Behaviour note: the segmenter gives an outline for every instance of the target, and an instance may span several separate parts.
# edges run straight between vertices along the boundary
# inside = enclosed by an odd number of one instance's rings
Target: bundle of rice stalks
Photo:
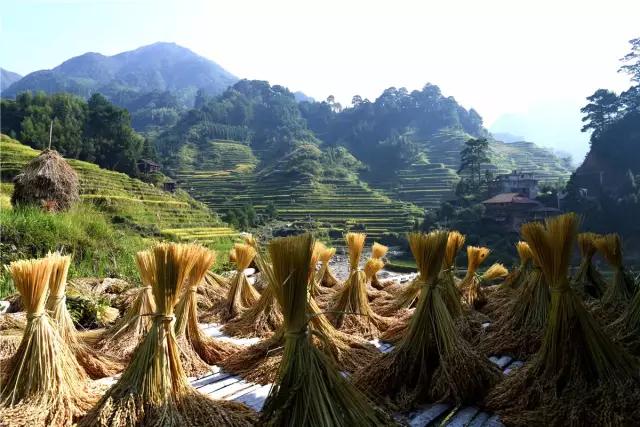
[[[614,334],[618,340],[625,344],[633,354],[640,356],[640,292],[637,292],[628,307],[618,320],[617,320],[611,324],[610,329]]]
[[[255,256],[256,264],[261,272],[261,276],[266,279],[267,284],[256,304],[246,310],[238,317],[232,320],[223,327],[223,331],[229,335],[243,337],[267,337],[271,335],[282,326],[283,319],[281,310],[275,298],[273,286],[269,286],[269,282],[273,280],[272,276],[273,274],[272,267],[265,255],[260,252],[256,246],[257,255]]]
[[[586,297],[597,298],[601,298],[604,294],[606,287],[606,283],[603,277],[593,264],[592,259],[597,250],[596,241],[602,237],[597,234],[588,232],[578,234],[577,239],[581,257],[581,262],[578,271],[572,280],[571,284],[578,293]]]
[[[626,304],[632,299],[636,291],[636,287],[632,278],[627,272],[623,264],[622,246],[620,238],[618,234],[608,234],[599,238],[594,241],[596,247],[615,271],[611,284],[607,286],[601,301],[605,304]]]
[[[319,260],[322,264],[321,267],[322,275],[317,277],[321,278],[320,279],[319,284],[326,288],[334,288],[340,285],[340,283],[333,273],[329,265],[330,260],[334,256],[336,252],[336,248],[325,248],[320,254]]]
[[[318,259],[321,263],[320,269],[317,270],[314,275],[314,280],[311,286],[310,294],[315,297],[330,295],[334,293],[333,287],[337,284],[337,281],[331,283],[331,287],[325,286],[324,281],[328,271],[332,278],[333,276],[330,272],[329,262],[336,252],[335,248],[328,248],[320,242],[315,243],[314,251],[317,255]]]
[[[260,425],[287,426],[372,426],[393,424],[392,419],[373,406],[366,397],[342,376],[333,361],[314,345],[308,322],[307,304],[309,280],[313,280],[313,271],[309,268],[313,242],[311,234],[293,237],[274,239],[268,247],[274,266],[274,273],[278,284],[276,295],[283,308],[284,320],[285,340],[282,360],[276,380],[265,402],[260,419]]]
[[[365,272],[359,269],[359,263],[366,235],[361,233],[347,233],[346,240],[349,252],[350,268],[349,278],[337,292],[333,299],[331,311],[331,317],[337,329],[350,334],[356,334],[369,339],[378,337],[388,326],[389,321],[375,313],[369,304]],[[374,260],[370,266],[370,273],[376,272],[374,264],[379,266],[380,260]]]
[[[374,258],[370,258],[365,264],[363,268],[365,275],[365,283],[367,291],[368,300],[373,301],[379,297],[383,297],[389,294],[376,288],[373,285],[373,281],[376,276],[377,272],[381,270],[384,266],[384,261],[380,259]]]
[[[136,351],[130,364],[118,380],[81,422],[79,426],[116,426],[121,427],[137,425],[174,426],[186,425],[193,426],[218,425],[240,426],[251,425],[255,420],[255,414],[245,406],[233,402],[215,401],[195,390],[189,383],[181,363],[174,325],[174,308],[196,259],[192,256],[187,245],[175,244],[159,244],[152,249],[154,255],[155,279],[153,293],[157,308],[153,316],[151,329]]]
[[[241,314],[243,310],[254,305],[258,300],[260,295],[249,282],[244,272],[249,266],[253,260],[256,254],[256,249],[250,245],[244,244],[236,244],[233,250],[236,266],[236,271],[230,282],[229,289],[222,317],[226,321],[230,320]]]
[[[371,258],[376,260],[380,260],[382,263],[381,270],[384,266],[384,262],[383,258],[387,253],[389,248],[387,246],[374,242],[372,248]],[[378,275],[374,274],[371,279],[371,285],[376,289],[380,290],[384,289],[386,284],[379,281],[377,276]]]
[[[67,275],[70,264],[70,257],[56,253],[47,255],[52,264],[52,269],[49,284],[49,295],[46,302],[46,308],[57,328],[60,336],[74,354],[78,362],[92,379],[102,378],[114,375],[123,369],[122,364],[103,354],[83,341],[80,337],[67,308],[65,293]]]
[[[466,274],[460,285],[460,289],[462,293],[463,300],[469,307],[478,308],[482,306],[486,303],[486,298],[482,289],[480,277],[477,273],[477,269],[488,256],[490,252],[489,248],[468,246],[467,251],[468,265]]]
[[[447,245],[441,275],[441,279],[439,283],[442,287],[442,292],[452,317],[456,318],[462,313],[461,294],[457,286],[455,274],[456,267],[455,260],[466,239],[464,235],[457,231],[449,231],[448,236]]]
[[[143,339],[152,326],[151,314],[155,313],[156,307],[153,298],[152,287],[155,282],[155,276],[154,255],[150,250],[137,252],[136,257],[136,263],[141,276],[142,286],[138,288],[135,298],[122,318],[104,333],[99,342],[98,346],[101,353],[111,354],[121,360],[129,360],[134,350]]]
[[[516,290],[521,288],[527,281],[532,268],[532,259],[533,255],[530,248],[527,243],[523,241],[516,242],[516,249],[518,253],[520,262],[518,266],[508,273],[504,281],[498,285],[486,289],[488,296],[486,305],[482,308],[482,312],[492,317],[498,317],[504,310],[505,305],[509,304],[515,297]]]
[[[197,376],[206,374],[211,372],[209,365],[217,364],[224,358],[239,350],[236,345],[211,338],[206,336],[199,327],[198,320],[197,291],[207,272],[215,262],[215,253],[200,245],[191,244],[184,247],[185,259],[191,260],[192,267],[187,278],[186,284],[175,309],[176,316],[175,333],[180,351],[180,361],[187,376]]]
[[[426,401],[448,401],[460,403],[480,400],[487,389],[495,384],[502,375],[488,359],[476,353],[458,333],[445,302],[441,287],[437,284],[445,253],[448,232],[436,231],[428,234],[413,233],[409,235],[409,243],[419,270],[418,282],[422,288],[418,304],[407,332],[398,345],[390,352],[382,355],[354,374],[354,382],[360,388],[389,398],[402,408],[409,408]]]
[[[0,388],[0,423],[4,426],[70,426],[91,407],[96,398],[88,390],[88,378],[57,330],[54,323],[45,310],[45,301],[49,286],[49,279],[55,263],[51,257],[38,260],[17,261],[10,264],[9,269],[15,285],[21,295],[27,315],[27,322],[21,342],[17,351],[8,361],[3,361],[4,374]]]
[[[517,370],[491,392],[488,401],[491,408],[496,409],[505,423],[511,425],[636,425],[640,417],[640,410],[637,403],[640,399],[640,381],[637,361],[608,337],[585,307],[581,299],[570,286],[568,276],[569,263],[578,228],[578,217],[574,214],[567,214],[546,220],[544,225],[540,223],[525,224],[522,228],[523,235],[533,250],[534,257],[551,289],[551,305],[549,317],[541,347],[530,363]]]
[[[313,333],[315,343],[321,350],[335,361],[345,371],[352,372],[378,353],[377,349],[363,338],[352,336],[337,330],[320,310],[314,298],[308,297],[307,302],[307,310],[309,314],[310,322],[309,326]],[[224,360],[221,364],[226,370],[240,375],[249,381],[265,384],[271,383],[275,380],[282,357],[282,351],[285,341],[285,331],[282,324],[272,336],[235,354]],[[279,285],[272,266],[268,265],[264,270],[269,283],[265,293],[269,288],[275,297]],[[314,250],[312,254],[311,264],[316,265],[318,252]]]
[[[505,303],[496,314],[494,321],[488,328],[487,334],[483,336],[479,350],[488,355],[496,354],[509,356],[523,360],[539,350],[547,321],[551,303],[551,293],[540,268],[534,264],[520,288],[510,300],[504,300]]]

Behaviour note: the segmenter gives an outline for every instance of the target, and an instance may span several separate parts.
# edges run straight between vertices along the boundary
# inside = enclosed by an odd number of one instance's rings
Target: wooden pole
[[[50,150],[51,148],[52,139],[52,135],[53,119],[52,119],[50,123],[49,141],[48,149]]]

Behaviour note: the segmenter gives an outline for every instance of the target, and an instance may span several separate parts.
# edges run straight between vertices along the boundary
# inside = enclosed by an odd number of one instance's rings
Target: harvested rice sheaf
[[[486,302],[486,297],[482,288],[481,287],[481,279],[477,272],[477,269],[488,256],[490,252],[489,248],[468,246],[467,251],[468,265],[466,274],[460,285],[460,289],[463,297],[463,301],[469,306],[477,309],[483,306]]]
[[[141,251],[136,254],[136,261],[141,278],[142,286],[136,290],[135,298],[121,319],[106,331],[101,337],[98,346],[101,353],[110,354],[121,360],[130,360],[133,352],[150,329],[152,324],[152,316],[156,309],[152,291],[152,286],[155,281],[154,254],[150,251]]]
[[[210,365],[218,364],[225,358],[239,349],[237,345],[206,336],[200,328],[198,321],[197,292],[207,272],[215,262],[215,253],[204,247],[199,245],[192,244],[185,247],[186,257],[194,260],[182,293],[175,310],[176,314],[175,331],[183,369],[188,376],[200,376],[211,372]]]
[[[38,260],[17,261],[10,264],[9,269],[15,285],[21,296],[27,315],[27,323],[18,349],[12,357],[3,363],[3,377],[0,386],[0,423],[4,426],[70,426],[86,412],[97,399],[89,390],[88,385],[89,379],[67,344],[60,335],[54,322],[45,309],[45,302],[49,287],[50,275],[56,264],[51,257]]]
[[[516,370],[492,391],[487,400],[490,408],[497,411],[505,424],[518,426],[533,425],[573,426],[594,425],[637,425],[640,418],[640,383],[638,362],[608,336],[585,307],[581,299],[570,285],[568,275],[569,264],[577,233],[578,217],[574,214],[566,214],[546,220],[544,225],[540,223],[525,224],[522,228],[522,234],[533,250],[534,257],[551,289],[551,304],[549,316],[540,350],[536,353],[531,362]]]
[[[359,233],[348,233],[345,237],[349,251],[350,269],[349,277],[335,295],[330,311],[332,319],[337,329],[347,333],[359,335],[369,339],[378,337],[388,326],[389,320],[375,313],[369,304],[367,289],[367,279],[365,271],[359,269],[359,263],[366,235]],[[374,275],[374,269],[382,262],[378,260],[371,263],[369,269],[370,273]]]
[[[631,300],[636,292],[636,287],[632,278],[626,270],[623,263],[622,244],[619,235],[615,234],[607,234],[595,240],[594,243],[597,248],[614,270],[612,282],[608,285],[602,298],[602,303],[607,304],[626,304]]]
[[[373,259],[382,261],[382,265],[381,270],[384,266],[384,262],[383,257],[385,257],[389,249],[388,247],[377,242],[373,242],[372,249],[371,258]],[[378,278],[377,273],[372,276],[371,281],[371,286],[376,289],[380,290],[384,289],[386,283],[380,282]]]
[[[466,239],[464,235],[457,231],[449,231],[448,236],[447,245],[441,273],[441,279],[439,283],[442,288],[443,295],[452,316],[455,318],[462,314],[461,293],[457,286],[455,274],[456,267],[455,260]]]
[[[604,294],[607,287],[603,277],[593,264],[593,257],[597,251],[596,241],[602,237],[594,233],[580,233],[577,237],[578,246],[580,251],[581,261],[578,271],[573,278],[571,283],[574,288],[579,294],[593,298],[601,298]]]
[[[373,405],[364,394],[359,391],[341,375],[337,366],[325,353],[316,347],[309,328],[309,316],[307,305],[309,283],[313,278],[313,271],[310,267],[310,261],[313,245],[313,238],[308,234],[299,236],[275,239],[268,246],[274,266],[274,272],[277,282],[276,295],[283,308],[284,320],[284,347],[277,378],[265,402],[260,419],[260,425],[279,426],[367,426],[390,425],[394,424],[392,418]]]
[[[443,296],[441,287],[437,284],[443,262],[447,241],[447,231],[436,231],[428,234],[413,233],[409,235],[409,243],[419,269],[420,298],[406,335],[392,351],[382,355],[355,373],[353,380],[358,387],[389,399],[401,408],[410,408],[422,403],[432,401],[446,401],[456,403],[468,403],[481,401],[486,391],[501,379],[502,374],[488,359],[475,352],[456,330]]]
[[[175,334],[174,308],[196,260],[189,251],[188,245],[174,244],[160,244],[153,248],[155,271],[155,282],[152,287],[157,309],[152,319],[151,329],[136,351],[130,364],[118,380],[79,424],[79,426],[111,426],[116,427],[134,426],[207,426],[211,425],[246,426],[253,425],[257,419],[255,413],[245,406],[234,402],[215,401],[195,390],[189,383],[180,360],[180,352]]]
[[[46,303],[46,307],[62,338],[74,354],[78,362],[92,379],[97,379],[115,375],[123,369],[123,365],[111,357],[102,353],[81,339],[70,315],[67,309],[65,293],[68,271],[70,264],[70,257],[55,253],[48,255],[53,265],[49,283],[49,295]]]
[[[256,254],[256,250],[253,246],[246,244],[236,244],[233,250],[236,266],[236,271],[230,283],[227,299],[225,303],[224,312],[222,316],[224,320],[230,320],[238,316],[246,309],[254,305],[258,300],[260,295],[256,290],[249,282],[244,272],[249,266],[253,260]]]
[[[257,252],[255,259],[257,265],[261,272],[261,276],[267,281],[267,285],[262,292],[259,299],[256,304],[246,310],[238,317],[232,320],[223,327],[223,331],[229,335],[241,337],[269,337],[282,326],[283,319],[280,307],[276,300],[273,287],[268,285],[269,281],[269,277],[273,274],[271,265],[264,254],[263,255],[255,245]]]
[[[532,253],[530,248],[527,243],[523,241],[516,242],[516,247],[519,257],[519,265],[508,274],[503,282],[486,290],[488,303],[480,309],[483,313],[494,319],[500,316],[505,310],[505,306],[509,305],[517,295],[517,292],[527,281],[532,268]]]

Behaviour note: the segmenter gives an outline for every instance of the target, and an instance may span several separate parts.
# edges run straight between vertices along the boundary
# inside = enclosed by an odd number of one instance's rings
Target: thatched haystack
[[[73,169],[56,150],[45,150],[26,165],[21,173],[14,178],[15,185],[11,200],[12,205],[33,205],[40,206],[50,211],[65,211],[79,201],[79,183],[77,175]]]

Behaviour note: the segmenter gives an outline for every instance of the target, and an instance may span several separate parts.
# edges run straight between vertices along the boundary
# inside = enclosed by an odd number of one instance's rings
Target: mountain
[[[22,76],[16,73],[7,70],[0,67],[0,91],[3,91],[11,85],[16,82],[22,78]]]
[[[202,88],[208,95],[218,95],[238,79],[216,63],[174,43],[160,42],[111,56],[90,52],[70,59],[50,70],[42,70],[31,73],[9,86],[2,95],[6,97],[14,97],[21,92],[42,90],[48,93],[69,92],[86,98],[97,91],[116,103],[122,105],[132,98],[150,92],[172,92],[184,106],[192,106],[197,91]]]

